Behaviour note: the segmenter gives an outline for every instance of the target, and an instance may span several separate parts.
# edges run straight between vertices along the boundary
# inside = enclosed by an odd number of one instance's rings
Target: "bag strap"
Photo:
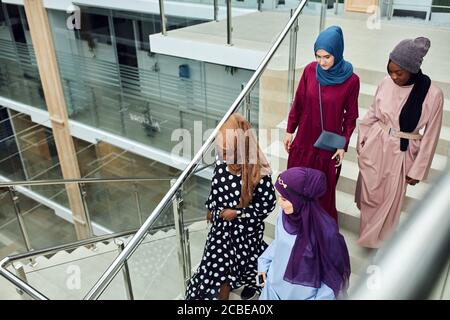
[[[320,111],[321,123],[321,127],[322,131],[324,131],[323,120],[322,102],[321,95],[321,86],[319,81],[318,83],[319,97]]]

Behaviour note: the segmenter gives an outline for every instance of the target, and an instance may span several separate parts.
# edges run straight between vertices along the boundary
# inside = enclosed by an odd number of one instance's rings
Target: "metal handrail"
[[[127,236],[136,233],[137,229],[134,230],[100,236],[88,239],[81,240],[67,244],[55,246],[50,248],[36,250],[25,253],[4,257],[0,262],[0,274],[21,290],[33,298],[40,300],[48,300],[48,298],[36,289],[19,278],[6,269],[7,266],[15,261],[20,260],[31,259],[39,256],[52,254],[64,250],[68,250],[92,244],[116,238]]]
[[[134,177],[121,177],[119,178],[92,178],[70,179],[62,179],[44,180],[24,181],[20,181],[0,182],[0,188],[5,187],[17,186],[54,185],[66,184],[75,183],[95,183],[118,182],[129,182],[152,181],[170,181],[174,177],[160,178],[156,178]]]
[[[32,298],[40,300],[48,300],[48,298],[32,286],[10,272],[5,268],[10,264],[19,260],[28,260],[40,256],[53,254],[65,250],[70,250],[104,241],[127,236],[134,234],[139,230],[137,228],[132,230],[126,231],[80,240],[67,244],[60,245],[52,247],[9,256],[6,257],[0,261],[0,275],[4,276],[8,280],[19,289],[31,296]],[[152,230],[160,230],[175,226],[173,223],[172,224],[155,227]]]
[[[277,50],[304,8],[308,0],[302,0],[292,16],[270,49],[245,87],[236,99],[203,145],[186,168],[181,174],[176,181],[139,230],[132,238],[125,248],[113,262],[85,297],[85,299],[97,299],[116,275],[126,260],[132,255],[144,238],[148,230],[167,207],[168,207],[177,191],[192,174],[201,161],[204,153],[208,150],[213,143],[220,129],[228,119],[237,109],[254,87],[268,64],[270,60]]]
[[[64,250],[68,250],[75,249],[79,247],[88,245],[108,240],[115,238],[122,237],[135,233],[138,229],[126,231],[99,236],[97,236],[92,238],[80,240],[66,244],[56,246],[48,248],[30,251],[31,252],[22,253],[6,257],[2,261],[8,259],[9,263],[19,260],[31,259],[32,258],[44,255],[50,255],[58,252]],[[4,267],[4,264],[0,263],[0,267]]]

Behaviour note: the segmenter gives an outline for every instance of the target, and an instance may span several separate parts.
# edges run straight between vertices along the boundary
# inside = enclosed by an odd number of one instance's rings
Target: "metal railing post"
[[[336,16],[338,13],[339,0],[336,0],[335,5],[335,12],[334,12]]]
[[[166,24],[165,15],[164,4],[164,0],[159,0],[160,17],[161,23],[161,31],[162,35],[166,36],[167,35]]]
[[[321,32],[324,30],[326,21],[327,4],[327,0],[322,0],[321,3],[321,9],[320,20],[320,24],[319,28],[320,28],[319,32]]]
[[[227,12],[227,44],[231,46],[233,45],[232,42],[232,30],[233,32],[232,23],[232,9],[231,0],[226,0]]]
[[[262,0],[257,0],[258,7],[258,11],[260,11],[261,13],[262,9]]]
[[[17,192],[14,187],[9,187],[9,193],[12,201],[19,226],[24,242],[26,249],[28,252],[33,250],[31,244],[26,228],[25,223],[22,216],[19,203],[19,197]]]
[[[290,33],[289,51],[288,74],[288,109],[289,111],[291,106],[294,98],[295,92],[295,71],[296,65],[297,43],[298,31],[299,27],[298,23],[298,19],[297,19]],[[293,10],[291,10],[291,17],[293,14]]]
[[[445,291],[450,278],[449,279],[450,271],[450,263],[449,263],[446,274],[445,279],[444,278],[442,289],[440,295],[440,300],[443,300],[444,298]]]
[[[127,260],[126,262],[125,260],[122,270],[125,287],[128,300],[134,300],[134,297],[132,285],[129,268]],[[116,244],[118,245],[119,253],[123,251],[125,246],[122,240],[117,240]]]
[[[244,102],[244,107],[245,117],[248,122],[251,122],[251,100],[250,91],[246,96]],[[243,90],[245,88],[246,84],[247,83],[242,83],[241,86],[241,90]]]
[[[139,227],[142,226],[143,222],[142,217],[142,213],[140,201],[140,197],[139,196],[137,183],[135,183],[133,184],[134,188],[135,200],[136,201],[137,211],[138,215]]]
[[[393,15],[393,1],[395,0],[388,0],[387,15],[387,19],[390,20],[391,20],[391,19]]]
[[[218,22],[219,21],[218,14],[219,9],[218,0],[214,0],[213,4],[214,8],[214,21]]]
[[[18,264],[13,264],[16,276],[23,281],[23,282],[28,283],[26,275],[23,264],[21,263],[16,263]],[[17,293],[22,296],[22,299],[27,300],[28,300],[31,298],[27,295],[26,295],[24,291],[18,288],[16,288]]]
[[[183,206],[182,188],[179,188],[176,193],[172,200],[173,211],[176,234],[178,241],[178,257],[179,263],[181,267],[181,272],[182,288],[186,291],[187,287],[187,283],[191,276],[191,267],[189,263],[190,259],[187,255],[188,253],[186,240],[188,240],[188,236],[185,235],[186,231],[184,227]],[[175,179],[171,181],[171,186],[173,186],[176,180]]]
[[[86,222],[88,225],[88,229],[90,234],[90,238],[94,236],[92,224],[88,207],[86,198],[87,194],[86,187],[84,183],[78,183],[79,189],[81,196],[84,209],[84,210],[86,214]],[[96,248],[95,243],[92,248]]]
[[[90,88],[92,99],[93,104],[90,109],[93,114],[94,122],[96,127],[98,127],[100,122],[98,112],[97,106],[98,104],[96,97],[95,92],[93,87],[90,87]]]

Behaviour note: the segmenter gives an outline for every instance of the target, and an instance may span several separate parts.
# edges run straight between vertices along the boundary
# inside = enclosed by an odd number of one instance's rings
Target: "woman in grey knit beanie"
[[[388,74],[378,87],[373,104],[359,125],[357,149],[360,172],[358,178],[355,199],[361,214],[359,245],[371,248],[378,248],[384,239],[388,237],[397,224],[408,184],[413,186],[427,177],[439,138],[443,113],[443,91],[432,83],[429,77],[423,74],[420,68],[424,58],[430,47],[430,40],[424,37],[402,40],[389,55]]]
[[[415,39],[405,39],[400,42],[389,55],[390,62],[388,66],[388,72],[395,83],[401,86],[406,84],[410,79],[412,74],[417,74],[419,71],[424,57],[427,53],[431,44],[429,39],[424,37],[419,37]]]
[[[415,39],[406,39],[401,41],[394,49],[390,54],[389,59],[402,68],[412,73],[418,73],[424,57],[427,53],[429,49],[431,44],[429,39],[424,37],[419,37]]]

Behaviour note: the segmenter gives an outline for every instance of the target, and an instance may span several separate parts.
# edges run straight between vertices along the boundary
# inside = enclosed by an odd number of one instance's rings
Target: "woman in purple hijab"
[[[318,170],[300,167],[293,167],[281,173],[277,179],[275,187],[279,194],[279,202],[282,212],[278,215],[275,239],[258,260],[258,271],[262,276],[264,284],[260,299],[269,300],[331,299],[335,299],[346,292],[351,271],[348,251],[343,237],[339,233],[336,221],[322,209],[318,200],[326,191],[326,178],[324,173]]]

